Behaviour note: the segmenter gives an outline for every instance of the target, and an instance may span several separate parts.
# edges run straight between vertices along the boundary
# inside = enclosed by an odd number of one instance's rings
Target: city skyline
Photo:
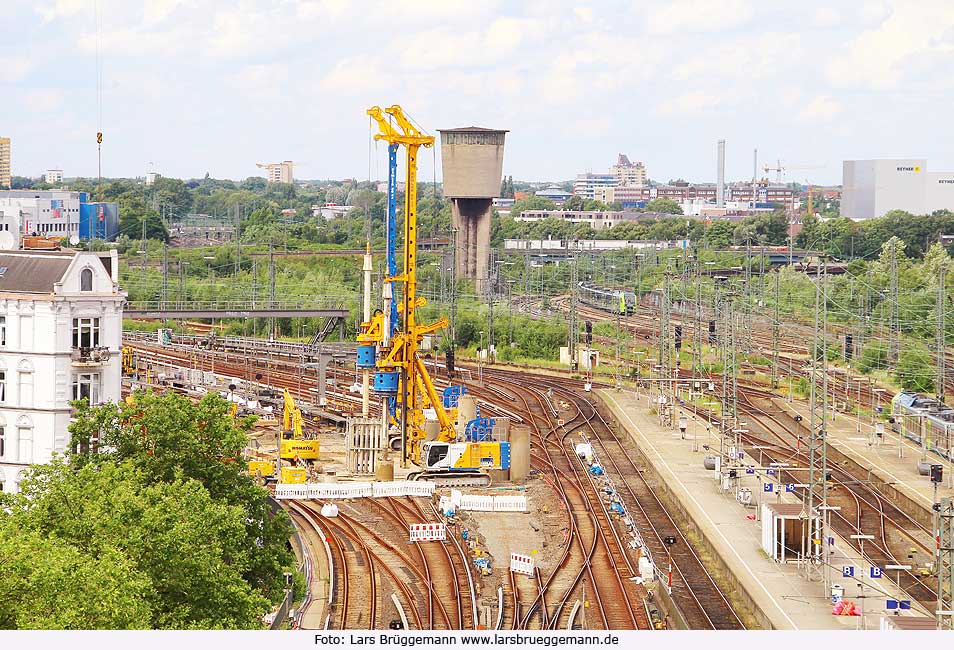
[[[1,135],[13,139],[13,174],[33,176],[61,167],[67,176],[96,176],[95,132],[103,130],[103,176],[142,176],[151,169],[168,176],[242,179],[260,174],[256,160],[295,160],[296,178],[383,178],[387,154],[369,147],[366,107],[395,99],[429,132],[471,124],[510,130],[503,174],[528,181],[568,180],[585,171],[606,173],[621,152],[646,164],[649,178],[664,182],[674,177],[699,182],[715,180],[716,140],[726,139],[727,180],[751,178],[753,148],[759,148],[760,164],[803,167],[783,175],[786,182],[840,183],[843,159],[906,157],[929,158],[936,169],[954,168],[950,135],[936,132],[954,95],[954,83],[940,72],[954,49],[954,6],[944,2],[840,4],[809,2],[799,7],[771,8],[746,0],[625,3],[534,3],[392,2],[373,7],[338,0],[240,3],[153,0],[137,6],[111,1],[57,0],[37,3],[17,0],[8,9],[10,20],[22,28],[23,39],[0,45],[0,83],[12,99],[0,108]],[[421,180],[440,177],[440,153],[422,156]],[[97,101],[97,42],[102,64],[102,122]],[[103,32],[97,39],[97,9]]]

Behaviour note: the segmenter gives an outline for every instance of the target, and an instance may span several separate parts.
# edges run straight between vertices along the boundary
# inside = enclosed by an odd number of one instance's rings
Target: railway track
[[[621,480],[617,482],[617,488],[623,490],[622,497],[628,513],[657,562],[667,557],[668,549],[664,541],[666,536],[675,535],[679,542],[672,549],[673,583],[672,596],[690,629],[744,629],[744,624],[717,583],[632,458],[633,454],[616,433],[604,415],[579,392],[582,387],[578,381],[534,377],[534,383],[551,390],[570,405],[576,416],[565,424],[563,437],[565,441],[573,432],[586,432],[589,438],[603,447],[604,453],[599,457]],[[494,378],[503,382],[495,373]]]
[[[832,486],[829,490],[829,503],[841,508],[834,511],[831,523],[834,530],[860,552],[861,546],[850,536],[857,534],[874,534],[874,540],[868,540],[864,547],[865,554],[874,566],[909,564],[912,558],[921,553],[926,562],[933,559],[932,532],[868,484],[865,476],[858,476],[851,467],[829,464]],[[808,468],[807,445],[810,431],[807,424],[795,420],[773,404],[770,397],[755,397],[740,391],[740,411],[764,432],[761,436],[750,431],[742,436],[753,458],[757,455],[752,447],[759,446],[769,462],[788,462],[794,467]],[[929,607],[937,598],[935,580],[923,577],[913,570],[905,570],[888,575],[915,599]],[[780,473],[794,483],[804,483],[807,476],[804,471],[799,475],[783,469]],[[804,490],[795,493],[804,499]]]

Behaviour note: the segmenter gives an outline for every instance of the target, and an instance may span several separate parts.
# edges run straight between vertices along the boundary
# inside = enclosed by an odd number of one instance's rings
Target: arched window
[[[34,404],[34,369],[32,363],[27,359],[22,359],[18,364],[18,371],[17,375],[18,385],[18,402],[21,407],[32,408]]]
[[[33,460],[33,424],[31,418],[26,415],[21,415],[17,420],[17,428],[18,456],[17,461],[26,464],[32,464]]]
[[[81,272],[81,291],[87,292],[93,290],[93,274],[92,270],[88,268],[84,268]]]

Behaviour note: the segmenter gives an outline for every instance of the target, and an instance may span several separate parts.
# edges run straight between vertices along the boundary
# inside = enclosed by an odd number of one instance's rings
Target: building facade
[[[616,177],[617,185],[622,186],[641,186],[646,184],[647,180],[647,175],[645,166],[641,161],[631,162],[625,154],[620,153],[616,164],[610,168],[610,174]]]
[[[9,137],[0,137],[0,190],[11,189],[12,179],[11,154],[11,141]]]
[[[57,184],[63,182],[64,178],[63,170],[57,169],[51,169],[46,171],[45,178],[45,182],[48,184]]]
[[[280,163],[256,163],[257,167],[264,169],[267,181],[271,183],[293,183],[293,161],[286,160]]]
[[[927,159],[876,159],[872,160],[847,160],[843,162],[843,186],[841,204],[841,216],[857,220],[877,218],[892,210],[903,210],[913,214],[921,215],[944,209],[954,211],[954,172],[929,172]]]
[[[97,238],[112,241],[118,234],[118,203],[90,203],[88,193],[63,190],[12,190],[0,192],[0,250],[13,250],[19,248],[24,236],[65,237],[76,240]]]
[[[549,210],[524,210],[515,221],[534,222],[550,218],[556,218],[579,224],[586,224],[597,230],[610,228],[620,223],[636,221],[640,219],[650,218],[654,215],[640,212],[612,211],[571,211]]]
[[[66,452],[70,442],[71,400],[86,398],[93,404],[119,400],[121,387],[121,350],[123,305],[127,295],[118,287],[118,256],[114,250],[109,255],[86,252],[53,252],[7,251],[0,254],[0,491],[11,493],[17,491],[25,470],[31,465],[49,462],[53,454]]]
[[[596,191],[600,188],[609,187],[615,187],[617,184],[617,177],[611,174],[599,174],[588,173],[577,175],[573,186],[573,194],[583,197],[585,199],[594,199]]]
[[[556,205],[560,205],[566,201],[572,194],[557,186],[554,185],[535,192],[534,195],[552,200]]]

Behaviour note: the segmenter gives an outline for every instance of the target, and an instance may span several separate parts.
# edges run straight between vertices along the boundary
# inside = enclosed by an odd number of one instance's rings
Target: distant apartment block
[[[0,190],[5,189],[10,189],[12,184],[11,157],[11,140],[7,137],[0,137]]]
[[[645,165],[641,161],[631,162],[625,154],[620,153],[616,164],[610,170],[610,174],[616,177],[618,186],[640,186],[645,185],[647,181],[647,177]]]
[[[256,163],[257,167],[264,169],[266,174],[267,181],[271,183],[293,183],[293,161],[286,160],[280,163]]]
[[[594,193],[594,198],[607,204],[618,203],[624,209],[642,208],[650,201],[659,198],[670,199],[680,204],[686,214],[700,214],[695,208],[687,209],[687,206],[696,206],[707,203],[715,204],[717,192],[716,183],[679,183],[653,186],[626,186],[598,188]],[[753,189],[751,183],[735,183],[726,187],[726,200],[735,204],[734,209],[769,210],[779,207],[790,210],[797,206],[797,196],[794,190],[789,186],[777,184],[758,184],[755,189],[755,196],[753,205]]]
[[[51,169],[46,171],[45,178],[45,182],[48,184],[58,184],[63,182],[64,178],[63,170],[57,169]]]
[[[626,187],[635,186],[644,186],[647,181],[646,166],[641,162],[631,162],[626,154],[619,154],[616,164],[611,167],[609,174],[596,174],[592,173],[578,174],[574,182],[573,194],[588,199],[605,200],[600,198],[606,188]]]
[[[534,222],[550,218],[562,219],[572,223],[588,225],[596,230],[600,230],[610,228],[620,223],[631,222],[647,218],[647,213],[619,211],[571,211],[549,210],[524,210],[515,221]]]
[[[857,220],[877,218],[892,210],[903,210],[913,214],[929,214],[935,211],[945,209],[954,211],[954,172],[929,172],[927,159],[877,159],[873,160],[847,160],[843,162],[843,186],[841,204],[841,216]]]
[[[596,196],[596,192],[602,188],[615,187],[618,181],[615,175],[609,174],[600,174],[587,173],[577,175],[573,187],[573,194],[580,196],[585,199],[594,199]]]
[[[160,177],[161,179],[161,174],[154,172],[147,172],[145,178],[145,185],[150,186],[154,184]]]

